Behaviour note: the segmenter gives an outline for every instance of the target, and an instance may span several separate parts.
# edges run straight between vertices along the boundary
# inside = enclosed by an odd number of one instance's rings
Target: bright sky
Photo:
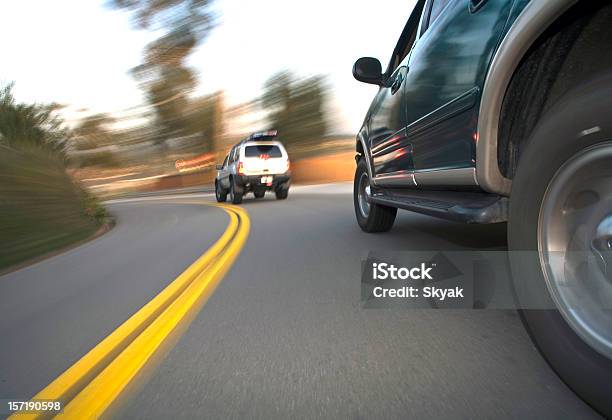
[[[355,132],[359,127],[377,87],[359,83],[351,77],[352,63],[361,56],[375,56],[385,65],[416,0],[377,0],[374,4],[369,0],[311,0],[307,2],[296,0],[217,0],[215,8],[220,14],[218,25],[207,40],[190,59],[190,64],[199,74],[201,92],[224,90],[227,104],[237,104],[257,97],[266,79],[278,70],[289,69],[302,76],[316,74],[328,75],[337,132]],[[104,0],[57,0],[51,1],[13,0],[0,2],[0,15],[4,17],[0,30],[4,59],[0,69],[0,82],[16,81],[15,92],[18,100],[70,104],[65,117],[74,118],[80,109],[86,108],[92,112],[114,112],[143,104],[143,95],[127,71],[140,63],[144,46],[156,37],[149,33],[132,29],[127,13],[110,10],[104,6]]]

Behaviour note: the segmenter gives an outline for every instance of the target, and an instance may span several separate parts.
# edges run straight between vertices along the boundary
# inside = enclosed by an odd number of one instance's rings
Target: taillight
[[[290,170],[290,162],[291,161],[287,160],[286,165],[286,172]]]
[[[239,175],[244,175],[244,167],[243,162],[238,162],[238,164],[237,171]]]

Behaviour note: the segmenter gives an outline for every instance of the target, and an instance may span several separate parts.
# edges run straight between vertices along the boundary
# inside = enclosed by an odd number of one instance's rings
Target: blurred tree
[[[73,139],[74,147],[78,150],[87,150],[109,145],[115,143],[114,135],[112,130],[108,126],[115,122],[115,120],[107,114],[101,113],[84,118],[74,130],[75,135]]]
[[[159,77],[145,82],[148,100],[155,109],[156,121],[162,135],[158,138],[163,142],[166,138],[188,134],[185,131],[187,123],[185,116],[189,106],[189,99],[186,95],[192,91],[196,84],[192,71],[186,68],[179,65],[175,67],[169,66],[162,66]]]
[[[211,0],[110,0],[109,3],[111,7],[132,12],[133,22],[136,28],[150,30],[163,30],[167,33],[163,38],[169,39],[173,45],[194,46],[205,39],[211,30],[214,23],[213,16],[210,10]]]
[[[161,32],[161,36],[146,47],[142,64],[133,70],[133,74],[142,84],[150,104],[154,107],[156,120],[161,135],[156,138],[163,145],[168,138],[188,134],[190,124],[184,116],[191,106],[189,96],[196,86],[196,78],[192,70],[187,67],[186,60],[196,47],[206,39],[214,24],[214,16],[210,8],[212,0],[109,0],[110,7],[131,12],[134,24],[137,28]]]
[[[282,71],[271,77],[265,84],[262,98],[262,105],[268,112],[271,127],[279,131],[279,138],[283,141],[290,152],[295,152],[304,147],[315,144],[325,135],[327,127],[326,117],[324,113],[325,93],[325,79],[321,76],[315,76],[303,79],[296,79],[292,72]]]
[[[188,133],[196,135],[201,139],[198,143],[199,148],[198,152],[212,152],[214,148],[213,139],[218,133],[217,123],[215,116],[218,111],[216,108],[218,97],[217,95],[210,95],[193,99],[189,105],[189,112],[187,115],[185,128]]]
[[[12,93],[14,84],[12,83],[0,88],[0,142],[13,148],[38,147],[50,150],[65,158],[65,145],[70,136],[69,130],[65,128],[63,120],[55,112],[62,107],[57,104],[49,104],[45,105],[16,103]]]
[[[73,137],[71,143],[76,152],[71,153],[71,163],[79,167],[92,166],[106,166],[104,167],[116,166],[120,164],[120,160],[111,150],[114,145],[121,144],[123,140],[120,132],[115,131],[110,127],[116,120],[106,113],[101,113],[89,116],[81,120],[77,127],[73,131]]]

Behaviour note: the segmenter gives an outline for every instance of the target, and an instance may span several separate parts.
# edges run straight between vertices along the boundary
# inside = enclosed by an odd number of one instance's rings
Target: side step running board
[[[399,208],[463,223],[483,224],[505,222],[508,218],[508,208],[509,200],[505,197],[491,194],[476,192],[448,191],[432,191],[401,189],[374,192],[370,199],[373,203]]]

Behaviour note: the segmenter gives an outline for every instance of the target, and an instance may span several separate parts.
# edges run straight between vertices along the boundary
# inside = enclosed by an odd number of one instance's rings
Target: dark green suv
[[[609,1],[543,0],[420,0],[409,18],[384,72],[379,61],[369,57],[358,59],[352,71],[356,80],[380,86],[356,139],[357,165],[354,183],[354,205],[358,225],[366,232],[389,231],[400,208],[467,223],[494,223],[507,221],[514,290],[517,304],[526,327],[543,355],[570,387],[601,412],[612,417],[612,6]],[[531,302],[536,295],[545,302]]]

